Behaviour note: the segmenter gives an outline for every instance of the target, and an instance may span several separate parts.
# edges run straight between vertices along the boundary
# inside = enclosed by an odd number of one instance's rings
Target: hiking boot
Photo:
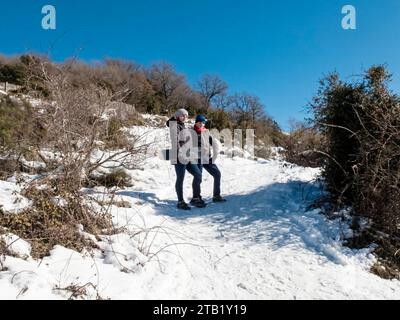
[[[183,201],[179,201],[177,205],[177,208],[181,210],[191,210],[190,206],[185,202]]]
[[[193,198],[190,202],[190,204],[198,203],[202,203],[206,204],[205,203],[201,196],[200,196],[196,198]]]
[[[227,201],[227,200],[223,198],[219,195],[220,196],[214,196],[213,198],[213,202],[218,203],[228,202]]]
[[[197,198],[193,198],[190,202],[190,204],[198,208],[204,208],[206,207],[206,203],[204,201],[201,197]]]

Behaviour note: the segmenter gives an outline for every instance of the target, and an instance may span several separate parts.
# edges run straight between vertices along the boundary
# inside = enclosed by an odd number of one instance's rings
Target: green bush
[[[0,65],[0,82],[6,82],[17,85],[23,85],[25,81],[26,78],[25,69],[22,64],[2,64],[4,65]]]
[[[207,112],[207,116],[208,122],[207,126],[211,129],[215,128],[216,129],[220,130],[220,131],[227,128],[229,129],[233,129],[233,124],[229,115],[229,114],[222,109],[217,109],[209,108]]]
[[[28,102],[19,102],[13,101],[10,97],[6,96],[4,97],[0,97],[0,152],[4,152],[11,151],[18,154],[25,152],[28,147],[39,143],[43,138],[45,133],[38,120],[34,116],[34,112],[31,106]]]
[[[357,245],[367,239],[378,244],[379,248],[375,251],[384,262],[388,268],[400,268],[399,250],[400,246],[400,112],[400,98],[389,90],[388,84],[391,77],[383,66],[374,66],[367,71],[361,81],[354,83],[345,83],[339,80],[338,75],[333,75],[321,82],[321,89],[311,105],[315,116],[315,125],[325,136],[327,140],[327,156],[323,171],[323,175],[335,206],[352,205],[354,220],[353,226],[357,228],[360,217],[369,218],[370,224],[360,235],[363,239],[354,239],[348,242]]]
[[[270,117],[265,115],[255,121],[254,130],[255,128],[255,134],[258,139],[265,144],[269,144],[271,146],[282,146],[283,142],[283,136],[282,131],[278,124]]]
[[[320,89],[318,94],[314,99],[311,105],[315,118],[315,126],[320,133],[327,137],[327,157],[323,172],[327,184],[328,190],[334,198],[342,202],[352,202],[354,199],[354,190],[352,190],[354,179],[354,175],[352,171],[353,166],[357,163],[358,154],[360,147],[360,142],[358,138],[358,134],[362,128],[360,122],[357,117],[357,110],[360,106],[362,101],[365,89],[363,84],[350,84],[341,82],[337,74],[333,74],[322,80]]]

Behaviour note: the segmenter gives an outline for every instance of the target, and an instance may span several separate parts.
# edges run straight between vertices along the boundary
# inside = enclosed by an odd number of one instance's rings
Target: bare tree
[[[197,84],[198,89],[203,99],[204,106],[207,110],[210,106],[211,108],[212,101],[220,96],[225,95],[228,88],[228,86],[219,76],[215,75],[211,75],[207,74],[202,77]]]
[[[245,128],[254,128],[256,121],[261,118],[265,117],[265,113],[264,108],[260,100],[257,96],[250,95],[246,93],[236,94],[229,98],[229,107],[232,111],[232,115],[237,124]]]
[[[148,72],[148,77],[151,84],[164,109],[163,111],[167,113],[176,108],[184,107],[188,97],[191,91],[187,84],[184,76],[177,74],[171,65],[164,62],[153,65]]]
[[[213,100],[214,107],[224,110],[228,109],[230,105],[230,96],[227,95],[227,93],[222,93],[224,94],[217,95]]]
[[[42,74],[41,78],[47,89],[51,94],[48,98],[42,97],[42,102],[39,107],[41,112],[35,113],[47,134],[44,140],[45,145],[37,146],[36,152],[42,160],[56,172],[60,183],[73,190],[79,190],[90,174],[100,166],[108,162],[117,160],[127,166],[130,159],[141,150],[134,141],[128,141],[123,149],[117,152],[105,153],[99,160],[92,157],[99,148],[101,138],[107,130],[108,121],[111,112],[115,112],[116,100],[122,95],[118,91],[114,93],[109,88],[103,88],[91,83],[84,87],[78,87],[74,85],[68,73],[63,67],[53,65],[51,69],[45,65],[50,62],[42,62],[40,66]],[[49,149],[55,151],[55,156],[51,160],[41,151],[44,146]]]
[[[83,87],[74,84],[69,73],[64,65],[56,65],[46,60],[27,58],[26,65],[29,72],[27,79],[34,82],[27,85],[37,95],[42,94],[35,102],[31,116],[41,124],[44,137],[37,143],[29,144],[30,151],[45,164],[45,169],[23,186],[22,194],[32,201],[32,205],[19,215],[0,215],[0,225],[26,239],[30,239],[32,246],[32,256],[37,257],[44,257],[54,245],[59,244],[79,251],[84,247],[96,246],[80,233],[80,228],[94,235],[114,232],[110,212],[110,206],[96,205],[85,192],[84,188],[93,180],[91,174],[99,171],[116,172],[125,168],[132,169],[145,155],[146,142],[138,141],[140,137],[127,136],[127,143],[118,150],[105,150],[103,137],[108,128],[110,117],[116,107],[116,102],[121,96],[120,92],[113,92],[108,88],[91,83]],[[116,189],[106,186],[105,196],[113,196],[124,176],[119,175],[114,177]],[[46,89],[47,95],[42,91],[35,90],[37,82]],[[21,217],[27,223],[23,225],[18,221]]]

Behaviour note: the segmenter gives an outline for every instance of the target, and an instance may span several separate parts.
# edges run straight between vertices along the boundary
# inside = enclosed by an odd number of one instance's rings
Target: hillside
[[[343,237],[350,233],[348,221],[328,220],[317,210],[307,211],[306,206],[320,194],[319,169],[298,167],[279,159],[254,161],[241,158],[219,157],[218,162],[222,172],[222,191],[228,200],[226,204],[209,204],[207,208],[183,212],[176,209],[174,184],[175,174],[171,164],[150,153],[142,167],[128,172],[132,178],[133,186],[118,190],[113,203],[125,204],[111,207],[115,226],[124,228],[119,234],[98,238],[85,234],[96,242],[98,250],[78,252],[58,246],[51,251],[51,255],[39,261],[31,258],[29,244],[16,236],[3,237],[11,246],[10,254],[2,258],[3,270],[0,274],[0,299],[94,299],[98,298],[107,299],[399,299],[400,282],[384,280],[370,273],[369,269],[374,262],[371,249],[353,250],[342,246]],[[23,199],[14,203],[19,190],[14,178],[0,183],[0,202],[8,212],[30,204]],[[132,131],[144,133],[148,141],[158,140],[156,145],[165,146],[168,133],[164,128],[134,127]],[[212,194],[212,178],[205,173],[202,187],[205,199],[209,202]],[[104,200],[103,187],[84,189],[89,196]],[[191,189],[191,176],[185,180],[185,195],[189,200]]]

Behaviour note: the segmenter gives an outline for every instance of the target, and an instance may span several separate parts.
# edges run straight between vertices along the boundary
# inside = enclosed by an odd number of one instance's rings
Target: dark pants
[[[183,186],[185,175],[186,169],[193,177],[193,181],[192,185],[193,191],[193,198],[198,198],[201,194],[202,172],[198,166],[190,163],[186,165],[180,164],[176,164],[175,167],[176,177],[177,175],[175,187],[178,199],[178,201],[184,201],[183,194]]]
[[[205,164],[201,165],[201,163],[198,167],[202,173],[202,171],[203,167],[214,179],[214,185],[213,196],[220,196],[221,192],[220,188],[221,182],[221,173],[217,166],[214,164]]]

